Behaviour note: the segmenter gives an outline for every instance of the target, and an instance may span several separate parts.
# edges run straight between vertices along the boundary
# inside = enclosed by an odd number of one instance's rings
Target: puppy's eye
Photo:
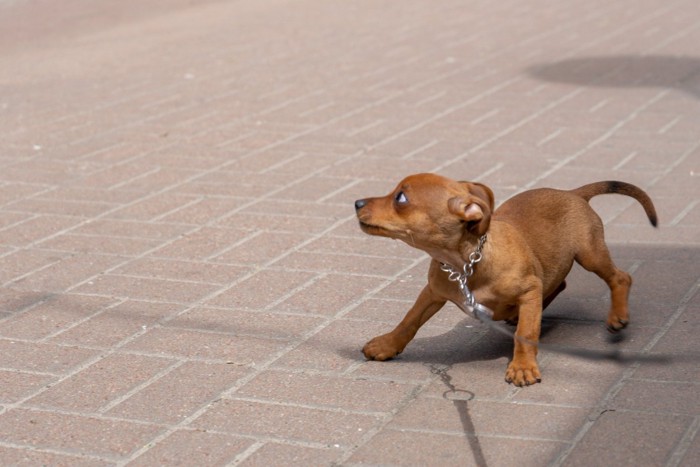
[[[404,193],[405,192],[401,191],[396,195],[395,200],[397,204],[403,205],[408,203],[408,199]]]

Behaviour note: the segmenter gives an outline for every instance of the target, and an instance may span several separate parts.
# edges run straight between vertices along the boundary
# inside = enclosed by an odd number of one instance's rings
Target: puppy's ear
[[[480,236],[486,233],[490,224],[491,214],[494,207],[494,195],[490,188],[482,184],[470,182],[459,182],[464,188],[464,194],[451,198],[448,202],[448,211],[465,222],[467,230],[475,235]]]

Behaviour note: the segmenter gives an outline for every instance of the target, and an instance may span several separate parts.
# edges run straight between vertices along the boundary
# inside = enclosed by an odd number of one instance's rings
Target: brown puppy
[[[527,191],[512,197],[494,212],[494,196],[489,188],[479,183],[459,182],[434,174],[420,174],[407,177],[387,196],[355,201],[355,208],[362,230],[367,233],[401,240],[428,253],[432,258],[428,275],[428,283],[404,318],[393,331],[370,340],[362,350],[367,359],[387,360],[402,352],[421,326],[448,301],[463,303],[464,299],[458,287],[439,267],[442,262],[460,270],[483,234],[487,235],[483,256],[468,284],[477,301],[494,311],[493,320],[517,321],[514,355],[506,370],[506,380],[518,386],[533,384],[542,380],[536,359],[542,311],[565,287],[565,279],[575,261],[604,280],[611,289],[611,306],[607,319],[608,329],[614,332],[623,329],[629,321],[627,299],[632,280],[630,275],[614,266],[604,239],[602,221],[587,202],[595,195],[614,193],[630,196],[641,203],[652,225],[656,226],[657,220],[652,200],[638,187],[622,182],[611,181],[594,183],[569,191],[538,189]]]

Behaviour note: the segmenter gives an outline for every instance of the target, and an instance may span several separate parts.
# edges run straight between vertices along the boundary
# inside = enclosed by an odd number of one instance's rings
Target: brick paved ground
[[[254,0],[194,2],[183,0],[13,0],[0,2],[0,456],[1,464],[54,465],[331,465],[700,465],[700,378],[698,356],[700,209],[700,4],[697,0],[485,1]],[[620,196],[596,199],[616,261],[633,273],[632,323],[621,342],[611,343],[603,327],[607,298],[603,282],[576,268],[568,289],[551,307],[544,323],[543,342],[594,349],[641,351],[648,359],[615,361],[583,359],[542,351],[543,383],[521,390],[502,382],[512,344],[448,307],[427,325],[401,357],[389,363],[365,362],[358,350],[368,338],[391,329],[414,299],[424,282],[426,257],[401,244],[360,234],[353,216],[352,200],[388,192],[402,176],[422,170],[489,183],[500,200],[533,186],[573,187],[588,181],[615,178],[634,182],[650,192],[660,213],[661,228],[652,230],[637,204]]]

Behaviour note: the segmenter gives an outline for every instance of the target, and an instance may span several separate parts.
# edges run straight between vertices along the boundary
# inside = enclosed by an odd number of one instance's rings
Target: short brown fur
[[[455,181],[435,174],[418,174],[407,177],[388,196],[358,200],[355,205],[360,226],[366,233],[398,239],[426,252],[432,257],[428,275],[428,283],[402,321],[390,332],[370,340],[362,350],[367,359],[386,360],[400,354],[422,326],[449,300],[459,304],[463,298],[458,288],[440,268],[440,262],[461,268],[483,234],[488,234],[482,258],[468,284],[478,302],[494,310],[494,319],[517,323],[514,355],[506,370],[506,380],[518,386],[530,385],[540,381],[541,376],[536,359],[542,311],[566,286],[565,279],[575,261],[604,280],[611,290],[611,305],[606,324],[609,330],[616,333],[629,323],[628,296],[632,281],[631,276],[614,265],[604,240],[602,221],[587,202],[594,196],[607,193],[625,194],[639,201],[653,226],[657,221],[654,205],[644,191],[633,185],[617,181],[597,182],[568,191],[545,188],[527,191],[513,197],[494,211],[494,197],[491,189],[479,183]]]

